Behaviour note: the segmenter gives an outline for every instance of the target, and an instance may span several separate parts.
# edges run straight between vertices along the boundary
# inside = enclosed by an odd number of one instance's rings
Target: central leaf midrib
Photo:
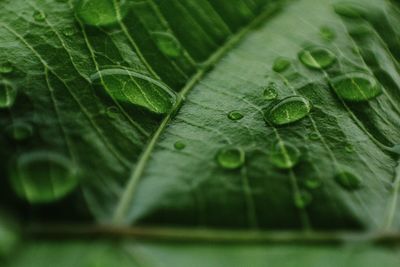
[[[124,225],[125,223],[126,215],[135,192],[137,184],[144,171],[151,154],[159,138],[170,121],[180,108],[187,95],[207,72],[215,64],[229,51],[246,36],[249,31],[259,25],[275,12],[281,5],[277,3],[275,4],[269,4],[264,11],[245,27],[231,37],[227,42],[211,55],[204,65],[204,67],[198,70],[195,75],[191,78],[178,94],[177,100],[173,108],[167,114],[145,147],[142,153],[139,157],[138,163],[133,170],[129,178],[128,182],[116,207],[115,212],[112,218],[112,224],[119,225]]]

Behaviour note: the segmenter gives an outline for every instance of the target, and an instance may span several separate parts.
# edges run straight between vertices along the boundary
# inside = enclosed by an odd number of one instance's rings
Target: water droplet
[[[329,67],[336,61],[336,57],[332,52],[325,48],[319,47],[308,47],[301,51],[298,55],[300,61],[306,66],[312,69],[325,69]]]
[[[339,185],[345,189],[350,190],[354,190],[358,189],[361,185],[361,179],[350,172],[344,171],[345,172],[341,172],[336,175],[335,176],[335,180]]]
[[[111,119],[115,119],[118,118],[120,114],[119,109],[115,106],[109,106],[111,107],[107,107],[105,113],[106,111],[106,115]]]
[[[126,14],[128,9],[127,5],[126,0],[79,0],[79,1],[76,7],[76,11],[78,15],[82,20],[85,24],[96,26],[103,26],[110,25],[114,24],[123,19]],[[118,5],[114,7],[114,1]]]
[[[290,96],[274,103],[268,107],[264,114],[266,121],[276,125],[283,125],[291,123],[299,120],[303,118],[308,115],[311,110],[312,106],[309,100],[301,96]]]
[[[11,73],[13,70],[13,66],[9,63],[3,63],[5,64],[1,64],[0,67],[0,73],[3,74]]]
[[[355,150],[354,146],[350,144],[346,144],[348,145],[345,145],[345,151],[348,153],[353,153]]]
[[[304,183],[307,188],[312,190],[315,189],[319,188],[322,184],[321,180],[316,178],[310,178],[306,179]]]
[[[278,98],[277,87],[276,83],[272,82],[268,84],[268,85],[265,89],[263,93],[263,95],[264,99],[268,100],[272,100]]]
[[[23,122],[16,122],[6,128],[6,132],[9,138],[10,138],[17,141],[22,141],[27,139],[33,135],[33,128],[30,124]]]
[[[317,132],[313,132],[308,134],[309,139],[315,141],[320,139],[320,136]]]
[[[7,108],[11,107],[14,103],[17,95],[17,90],[14,85],[9,82],[4,80],[0,80],[0,108]]]
[[[33,15],[34,20],[37,21],[44,21],[46,18],[46,14],[40,11],[36,11]]]
[[[302,191],[295,193],[294,199],[294,203],[297,208],[302,208],[300,209],[307,207],[310,203],[311,205],[312,200],[312,196],[309,192],[305,191]]]
[[[186,144],[184,142],[180,141],[176,141],[174,144],[174,148],[177,150],[183,150],[186,146]]]
[[[230,148],[224,148],[219,150],[216,157],[217,161],[219,165],[220,166],[225,169],[236,169],[240,167],[244,164],[245,160],[245,155],[244,151],[240,148],[237,148],[234,147]]]
[[[285,142],[277,142],[273,147],[270,154],[269,158],[271,163],[276,167],[282,169],[289,169],[293,167],[299,162],[300,156],[300,151],[294,146],[289,143]]]
[[[67,27],[67,28],[63,30],[63,32],[64,36],[65,36],[69,37],[74,35],[78,32],[77,31],[75,28],[71,27]]]
[[[331,85],[338,96],[343,99],[348,101],[352,101],[356,102],[369,100],[375,97],[382,93],[381,86],[377,82],[374,77],[364,73],[353,73],[339,76],[331,80]]]
[[[172,58],[176,58],[180,56],[182,52],[182,48],[179,42],[172,34],[161,32],[153,32],[152,35],[154,39],[157,46],[160,50],[163,53],[167,56]]]
[[[47,203],[55,201],[64,197],[75,189],[79,181],[77,168],[72,162],[63,156],[56,153],[40,151],[41,152],[33,152],[21,155],[16,160],[14,164],[10,169],[9,173],[9,177],[11,184],[17,195],[31,203]]]
[[[131,103],[145,108],[152,112],[160,114],[166,113],[172,108],[175,103],[176,99],[175,93],[164,84],[147,76],[132,71],[121,69],[106,69],[108,70],[103,70],[91,76],[92,82],[101,85],[107,93],[117,100]]]
[[[354,38],[361,38],[369,35],[372,33],[372,29],[367,25],[358,25],[349,29],[349,34]]]
[[[363,16],[363,12],[359,5],[349,2],[340,2],[333,5],[335,13],[344,17],[351,18],[353,19],[360,18]]]
[[[276,72],[282,72],[286,70],[291,64],[291,63],[288,59],[281,57],[279,57],[274,61],[272,69]]]
[[[334,40],[336,37],[335,31],[331,28],[327,26],[324,26],[320,28],[320,35],[323,40],[330,41]]]
[[[231,120],[236,121],[240,120],[244,117],[243,114],[239,111],[234,110],[234,111],[229,112],[228,114],[228,118]]]
[[[0,211],[0,261],[2,256],[6,256],[10,254],[15,247],[20,237],[19,234],[18,228],[16,225],[16,223],[13,218],[6,213]]]

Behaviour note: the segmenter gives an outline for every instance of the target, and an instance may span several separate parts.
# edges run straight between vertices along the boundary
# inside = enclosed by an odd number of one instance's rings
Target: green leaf
[[[130,0],[42,0],[38,1],[0,0],[0,153],[0,200],[26,220],[26,241],[5,259],[12,266],[52,266],[56,260],[62,266],[143,266],[186,266],[208,260],[210,266],[244,266],[252,257],[257,267],[269,262],[284,266],[327,266],[342,262],[354,266],[379,263],[388,266],[399,264],[393,249],[371,245],[368,236],[387,231],[393,232],[383,243],[398,243],[400,217],[397,206],[400,183],[399,151],[400,127],[400,37],[398,4],[382,0],[354,0],[350,2],[331,0],[274,1],[270,0]],[[323,241],[354,235],[361,231],[361,244],[341,247],[335,244],[303,246],[308,234]],[[283,230],[291,233],[284,244],[259,244],[259,236],[279,234]],[[74,227],[61,227],[50,233],[63,237],[56,242],[45,240],[37,243],[36,239],[53,226],[72,222]],[[106,236],[92,247],[82,240],[72,241],[66,237],[71,234]],[[225,242],[212,248],[198,242],[203,238],[210,242],[221,239]],[[128,237],[156,238],[154,243],[133,241]],[[338,249],[342,252],[337,263],[330,260]],[[167,227],[165,232],[152,226]],[[39,226],[32,231],[31,223]]]

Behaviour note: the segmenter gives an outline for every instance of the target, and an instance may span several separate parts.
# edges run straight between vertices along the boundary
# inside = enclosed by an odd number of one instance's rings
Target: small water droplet
[[[349,101],[357,102],[369,100],[375,97],[382,93],[381,86],[377,82],[373,76],[363,73],[351,73],[345,75],[339,76],[331,80],[331,85],[338,96],[343,99]]]
[[[3,63],[5,64],[1,64],[0,67],[0,73],[3,74],[11,73],[12,72],[14,68],[13,67],[10,63]]]
[[[322,183],[320,179],[314,178],[309,178],[307,179],[306,179],[304,183],[307,188],[312,190],[321,187]]]
[[[224,148],[219,150],[216,157],[217,161],[217,162],[222,168],[227,169],[236,169],[240,167],[244,164],[245,160],[245,155],[244,151],[240,148],[232,147],[228,148]]]
[[[279,57],[274,61],[272,69],[276,72],[282,72],[286,70],[291,64],[291,63],[288,59],[281,57]]]
[[[296,193],[295,192],[294,199],[294,203],[297,208],[301,208],[302,209],[306,207],[310,204],[311,204],[312,200],[312,196],[309,192],[305,191],[300,191]]]
[[[335,180],[339,185],[345,189],[350,190],[354,190],[358,189],[361,185],[361,179],[350,172],[344,171],[345,172],[341,172],[336,175],[335,176]]]
[[[290,96],[274,103],[268,107],[264,114],[266,121],[276,125],[283,125],[295,122],[302,119],[310,113],[312,106],[309,100],[301,96]]]
[[[324,26],[320,28],[320,35],[323,40],[330,41],[334,40],[336,37],[335,31],[331,28],[327,26]]]
[[[122,20],[127,13],[128,9],[127,5],[126,0],[80,0],[76,6],[76,11],[78,15],[83,22],[89,25],[98,26],[105,26],[114,24]],[[117,6],[114,5],[114,1],[115,2]]]
[[[236,121],[240,120],[244,117],[242,113],[239,111],[234,110],[234,111],[229,112],[227,117],[231,120]]]
[[[300,61],[306,66],[312,69],[325,69],[329,67],[336,61],[336,57],[332,52],[325,48],[319,47],[309,47],[304,49],[298,54],[298,56]]]
[[[293,167],[299,162],[300,156],[300,152],[296,147],[291,144],[287,142],[277,142],[273,147],[269,156],[270,162],[276,167],[282,169],[289,169]]]
[[[45,13],[40,11],[36,11],[35,13],[34,11],[33,17],[35,21],[44,21],[46,19],[46,15]]]
[[[348,145],[345,145],[345,151],[348,153],[353,153],[355,150],[354,146],[350,144],[346,144]]]
[[[77,168],[70,160],[59,154],[53,152],[41,151],[37,151],[24,154],[18,157],[9,171],[9,177],[11,184],[17,195],[31,203],[49,203],[60,199],[64,197],[75,189],[79,181]]]
[[[106,111],[106,115],[111,119],[115,119],[119,117],[120,113],[118,107],[114,106],[109,106],[111,107],[107,107],[105,113]]]
[[[182,48],[178,40],[172,34],[161,32],[153,32],[152,35],[158,48],[160,49],[160,51],[169,57],[174,58],[176,58],[180,56],[182,52]]]
[[[168,112],[172,108],[175,103],[176,99],[175,93],[164,84],[161,82],[141,74],[131,71],[123,69],[105,69],[107,70],[102,70],[91,76],[92,82],[102,86],[107,93],[117,100],[131,103],[145,108],[154,113],[163,114]]]
[[[69,37],[74,35],[78,32],[77,31],[75,28],[71,27],[67,27],[67,28],[63,30],[63,32],[64,36]]]
[[[363,16],[363,11],[358,4],[353,3],[349,2],[340,2],[333,5],[335,13],[344,17],[355,19],[360,18]]]
[[[11,107],[14,103],[17,95],[17,90],[15,86],[9,82],[4,80],[0,80],[0,108],[7,108]]]
[[[315,141],[320,139],[320,136],[317,132],[313,132],[308,134],[309,139]]]
[[[33,129],[32,125],[29,124],[24,122],[16,122],[6,128],[6,133],[8,136],[10,138],[16,141],[22,141],[27,139],[33,135]]]
[[[183,150],[186,146],[186,144],[184,142],[180,141],[176,141],[174,144],[174,148],[177,150]]]
[[[277,90],[277,86],[276,83],[272,82],[268,84],[268,85],[263,92],[263,95],[264,99],[269,100],[273,100],[277,98],[278,96]]]

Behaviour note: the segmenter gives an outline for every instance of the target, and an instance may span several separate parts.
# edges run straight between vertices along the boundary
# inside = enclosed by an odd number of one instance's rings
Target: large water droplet
[[[298,56],[300,61],[306,66],[312,69],[324,69],[329,67],[336,61],[336,57],[332,52],[325,48],[319,47],[309,47],[304,49],[298,54]]]
[[[344,171],[345,172],[341,172],[335,175],[335,180],[339,185],[345,189],[350,190],[354,190],[358,189],[361,185],[361,179],[350,172]]]
[[[24,122],[16,122],[6,128],[6,132],[9,138],[10,138],[17,141],[22,141],[27,139],[32,136],[33,132],[33,128],[32,125],[29,124]]]
[[[335,12],[340,15],[344,17],[355,19],[357,18],[361,18],[363,15],[363,11],[358,4],[353,3],[349,2],[340,2],[333,5],[334,9]]]
[[[176,141],[174,144],[174,148],[177,150],[183,150],[186,146],[186,144],[184,142],[180,141]]]
[[[114,24],[121,20],[127,13],[128,9],[127,5],[126,0],[79,0],[79,1],[76,7],[76,11],[78,15],[82,20],[85,24],[96,26],[104,26]],[[117,6],[114,5],[115,2]]]
[[[3,63],[5,64],[1,64],[0,67],[0,73],[3,74],[11,73],[13,70],[13,66],[9,63]]]
[[[373,98],[377,96],[382,92],[381,87],[377,82],[374,77],[364,73],[351,73],[334,78],[330,81],[331,85],[338,96],[344,100],[357,102],[361,101],[365,101]]]
[[[270,162],[276,167],[282,169],[289,169],[293,167],[299,162],[300,156],[300,151],[294,146],[287,142],[277,142],[273,147],[269,156]]]
[[[311,110],[312,106],[309,100],[301,96],[289,96],[277,102],[272,104],[266,111],[264,115],[267,122],[277,125],[282,125],[291,123],[299,120],[303,118],[308,115]]]
[[[17,95],[17,90],[15,86],[9,82],[4,80],[0,80],[0,108],[7,108],[11,107],[14,103]]]
[[[244,117],[243,114],[239,111],[234,110],[234,111],[229,112],[228,114],[228,118],[231,120],[236,121],[240,120]]]
[[[311,204],[312,200],[312,196],[309,192],[305,191],[300,191],[296,193],[295,192],[294,198],[294,202],[295,206],[302,209],[306,207],[310,204]]]
[[[245,160],[245,155],[244,151],[240,148],[232,147],[228,147],[230,148],[224,148],[219,150],[216,157],[218,165],[225,169],[236,169],[240,167],[244,164]]]
[[[79,181],[77,168],[72,162],[63,156],[56,153],[40,151],[24,154],[18,157],[9,171],[9,177],[11,184],[17,195],[31,203],[48,203],[60,199],[64,197],[75,189]]]
[[[278,98],[277,87],[276,83],[272,82],[270,83],[269,83],[265,89],[264,88],[263,95],[264,99],[268,100],[272,100]]]
[[[276,72],[282,72],[286,70],[291,64],[291,63],[288,59],[281,57],[279,57],[274,61],[272,69]]]
[[[178,40],[172,35],[168,33],[160,32],[153,32],[152,35],[157,45],[161,52],[168,56],[168,57],[175,58],[180,56],[182,52],[182,48]]]
[[[173,91],[171,90],[164,84],[151,78],[138,73],[122,69],[106,69],[108,70],[103,70],[91,76],[92,81],[102,86],[114,99],[131,103],[145,108],[155,113],[163,114],[169,111],[173,106],[176,100],[176,97]]]

